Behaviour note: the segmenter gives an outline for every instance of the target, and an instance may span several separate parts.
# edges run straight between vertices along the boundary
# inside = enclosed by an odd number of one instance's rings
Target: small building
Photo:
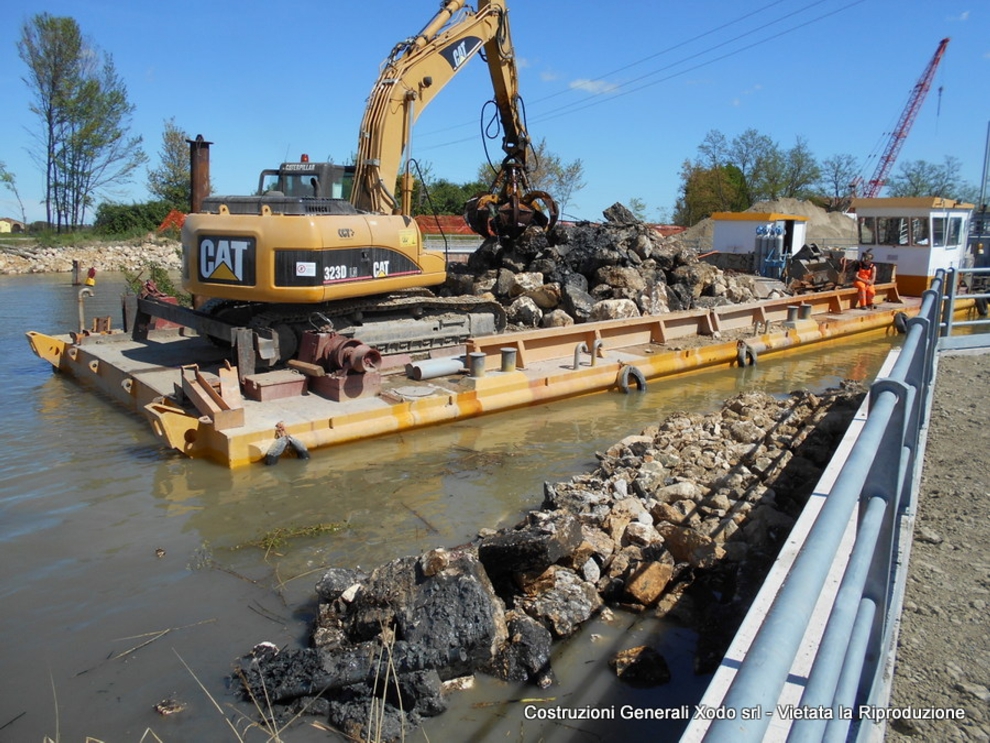
[[[24,223],[20,221],[5,217],[1,217],[0,220],[0,233],[7,233],[18,234],[26,231],[26,227]]]
[[[870,250],[876,263],[888,263],[896,266],[896,278],[899,292],[909,296],[919,296],[930,287],[937,270],[963,267],[967,256],[967,242],[973,205],[939,197],[905,197],[901,198],[862,198],[853,200],[851,210],[857,217],[859,234],[858,255]]]
[[[711,217],[713,224],[712,250],[724,254],[752,255],[751,264],[744,268],[760,275],[779,278],[788,259],[806,243],[808,217],[769,212],[715,212]]]

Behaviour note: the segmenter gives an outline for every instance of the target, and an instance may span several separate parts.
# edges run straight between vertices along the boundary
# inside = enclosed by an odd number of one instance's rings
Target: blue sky
[[[678,194],[680,167],[713,128],[731,139],[751,127],[788,149],[802,136],[817,158],[849,153],[863,162],[863,176],[869,179],[914,86],[944,36],[952,38],[928,96],[897,161],[960,159],[964,181],[980,186],[990,113],[990,4],[985,0],[713,0],[608,3],[601,0],[509,0],[510,20],[530,134],[567,162],[582,160],[586,186],[565,206],[568,218],[596,220],[613,202],[641,198],[653,219],[672,209]],[[131,132],[142,135],[151,166],[157,165],[164,122],[171,117],[190,137],[200,133],[211,142],[211,173],[216,193],[251,193],[261,170],[308,152],[311,158],[345,161],[354,153],[365,102],[383,60],[397,42],[418,32],[438,9],[438,0],[284,1],[129,3],[107,0],[24,0],[7,10],[0,32],[0,159],[14,175],[30,220],[44,218],[42,171],[28,153],[37,127],[16,46],[22,24],[37,13],[74,17],[92,44],[111,54],[136,109]],[[479,120],[492,91],[485,64],[478,57],[455,78],[422,115],[414,135],[413,154],[438,176],[457,182],[472,181],[484,156]],[[144,170],[115,199],[124,202],[148,200]],[[21,217],[12,193],[0,189],[0,216]]]

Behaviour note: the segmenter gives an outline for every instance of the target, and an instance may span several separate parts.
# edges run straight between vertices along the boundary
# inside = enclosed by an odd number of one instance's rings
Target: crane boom
[[[877,196],[884,185],[888,176],[929,90],[937,68],[944,54],[950,38],[943,38],[934,55],[912,90],[907,104],[892,134],[885,150],[871,179],[867,183],[863,197],[872,198]]]

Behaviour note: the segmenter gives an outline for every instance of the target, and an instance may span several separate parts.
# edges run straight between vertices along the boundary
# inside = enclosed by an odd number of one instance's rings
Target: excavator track
[[[278,335],[281,362],[294,356],[302,333],[307,330],[333,331],[349,337],[357,338],[374,347],[382,354],[421,353],[465,343],[469,338],[501,332],[506,328],[506,315],[503,307],[496,301],[473,296],[437,297],[425,290],[383,295],[311,305],[250,303],[212,299],[203,309],[216,319],[255,329],[269,329]]]

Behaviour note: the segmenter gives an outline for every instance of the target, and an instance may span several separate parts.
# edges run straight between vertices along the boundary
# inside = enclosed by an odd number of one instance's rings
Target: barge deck
[[[206,458],[234,468],[265,460],[280,437],[287,435],[305,451],[595,392],[643,387],[646,381],[715,366],[756,363],[761,355],[871,331],[897,333],[896,326],[919,311],[920,300],[898,295],[895,283],[878,285],[876,310],[855,310],[856,289],[843,289],[759,302],[547,329],[505,333],[470,340],[463,351],[466,370],[423,378],[399,364],[391,373],[382,373],[380,393],[349,398],[345,393],[337,401],[306,389],[306,376],[290,370],[282,374],[297,378],[293,394],[260,400],[238,398],[236,413],[214,406],[209,414],[177,401],[189,395],[188,379],[230,379],[228,352],[197,336],[188,337],[175,329],[150,332],[147,341],[136,341],[123,332],[59,335],[27,332],[29,343],[38,356],[87,387],[96,388],[130,410],[146,416],[160,441],[190,457]]]

